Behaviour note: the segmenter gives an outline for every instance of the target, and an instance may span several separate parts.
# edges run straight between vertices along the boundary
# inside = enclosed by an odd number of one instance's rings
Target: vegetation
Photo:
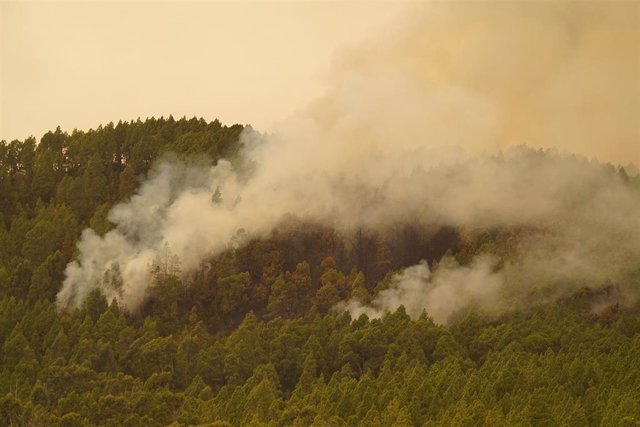
[[[451,255],[463,264],[488,246],[507,257],[520,230],[492,230],[476,234],[424,224],[403,224],[383,235],[367,229],[346,236],[324,226],[289,220],[269,236],[219,254],[185,277],[170,257],[153,265],[153,283],[139,312],[131,313],[94,290],[81,308],[61,313],[54,304],[68,262],[73,259],[80,232],[88,226],[102,234],[112,227],[106,216],[113,205],[130,197],[154,161],[166,153],[207,156],[213,161],[237,154],[242,126],[227,126],[194,118],[177,120],[170,118],[112,124],[86,132],[48,132],[37,145],[33,138],[0,144],[0,426],[31,426],[294,425],[298,426],[527,425],[640,425],[640,308],[616,305],[614,284],[597,291],[584,289],[553,304],[536,303],[495,317],[472,311],[460,312],[450,326],[434,324],[428,313],[411,320],[402,307],[380,319],[356,318],[331,310],[337,302],[356,296],[365,302],[389,285],[391,273],[425,258],[431,264]]]

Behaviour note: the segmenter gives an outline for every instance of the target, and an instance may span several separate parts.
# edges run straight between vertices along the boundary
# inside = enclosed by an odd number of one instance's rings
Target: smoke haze
[[[343,308],[355,315],[379,316],[404,304],[412,316],[425,310],[439,322],[447,322],[455,311],[469,304],[496,311],[539,287],[554,285],[558,296],[576,286],[600,286],[606,280],[616,281],[631,296],[635,295],[631,278],[640,258],[640,192],[606,166],[588,158],[624,164],[640,161],[640,5],[631,3],[478,2],[450,3],[437,2],[418,7],[405,23],[338,56],[327,93],[287,121],[275,135],[265,136],[248,129],[242,136],[243,148],[239,159],[210,165],[169,158],[159,163],[131,200],[115,207],[108,217],[117,227],[102,237],[86,229],[79,243],[79,258],[67,266],[67,276],[57,302],[62,307],[77,307],[91,289],[98,287],[133,310],[140,305],[150,283],[150,264],[168,250],[180,260],[184,273],[194,269],[205,259],[237,243],[240,229],[249,237],[264,237],[289,215],[330,225],[346,233],[359,226],[382,230],[395,223],[414,220],[475,230],[495,227],[528,226],[537,230],[518,243],[517,251],[507,263],[488,253],[462,267],[447,259],[431,272],[425,263],[405,269],[369,306],[350,300]],[[121,277],[122,289],[108,285],[113,272]],[[554,149],[546,152],[535,151],[541,147]]]

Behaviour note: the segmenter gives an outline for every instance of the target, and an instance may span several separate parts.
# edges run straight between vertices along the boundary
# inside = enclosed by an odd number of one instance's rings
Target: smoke
[[[572,1],[515,2],[486,1],[482,2],[433,2],[415,9],[408,19],[376,40],[345,53],[335,67],[335,93],[344,93],[349,107],[334,111],[334,117],[340,121],[346,109],[354,115],[377,115],[376,132],[384,132],[385,123],[401,123],[406,127],[401,131],[420,140],[438,138],[443,143],[457,142],[467,147],[494,148],[523,143],[533,147],[549,147],[623,164],[640,161],[640,150],[637,143],[640,133],[640,5],[634,2]],[[488,131],[476,136],[472,127],[452,131],[451,126],[479,126]],[[375,90],[368,95],[356,86],[363,82]],[[328,101],[330,111],[335,104],[333,94]],[[423,125],[429,125],[429,133],[425,134]],[[391,96],[378,96],[387,90]],[[433,133],[431,125],[438,124]]]
[[[469,304],[498,309],[538,288],[552,286],[560,295],[572,286],[600,286],[606,279],[621,282],[631,292],[630,272],[639,267],[640,248],[640,191],[609,167],[587,157],[626,164],[640,161],[639,5],[631,3],[475,2],[453,3],[438,2],[419,7],[403,24],[337,57],[327,93],[284,123],[275,135],[267,136],[248,130],[242,134],[243,149],[238,161],[220,161],[214,166],[169,158],[158,164],[131,200],[115,207],[108,217],[117,227],[102,237],[87,229],[78,244],[79,258],[67,266],[65,283],[57,299],[61,307],[77,307],[91,289],[98,287],[133,310],[140,305],[150,283],[150,265],[168,251],[179,259],[184,273],[193,270],[206,258],[242,242],[242,238],[267,236],[288,214],[327,224],[347,233],[355,227],[382,229],[396,223],[416,220],[473,231],[496,227],[532,227],[535,231],[519,237],[515,254],[498,262],[493,255],[480,256],[466,267],[447,262],[430,273],[426,263],[407,269],[367,308],[352,300],[346,307],[352,314],[367,313],[376,316],[403,303],[413,315],[425,309],[435,318],[445,323],[456,310]]]
[[[470,233],[501,227],[516,229],[506,251],[504,247],[486,248],[467,265],[460,266],[452,257],[444,257],[431,272],[425,262],[408,268],[394,276],[388,289],[379,293],[369,306],[356,299],[338,305],[338,310],[348,310],[354,319],[363,314],[375,319],[404,305],[410,317],[418,317],[424,309],[436,322],[447,323],[461,308],[472,307],[493,314],[531,302],[549,302],[585,287],[598,288],[611,284],[616,285],[620,304],[627,307],[638,301],[640,281],[640,187],[631,185],[610,166],[589,162],[583,158],[517,147],[507,150],[501,157],[471,161],[451,167],[423,172],[415,182],[424,184],[407,198],[396,202],[410,210],[413,197],[424,192],[420,200],[424,207],[420,210],[438,223],[458,226]]]
[[[425,310],[436,322],[446,323],[457,310],[472,305],[497,312],[500,307],[496,303],[499,299],[504,279],[500,273],[494,271],[495,260],[488,256],[477,257],[469,266],[460,266],[449,257],[443,260],[432,274],[426,260],[408,268],[393,277],[390,287],[378,293],[370,305],[363,305],[357,300],[338,304],[337,309],[349,311],[354,319],[364,314],[371,318],[381,318],[385,313],[394,312],[402,305],[409,316],[416,318]]]

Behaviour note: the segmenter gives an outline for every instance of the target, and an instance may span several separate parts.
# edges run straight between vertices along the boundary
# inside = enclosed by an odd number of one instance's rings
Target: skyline
[[[0,140],[24,139],[31,134],[38,139],[46,132],[59,126],[66,131],[94,128],[105,123],[155,116],[216,118],[227,124],[249,124],[262,131],[273,131],[279,122],[324,93],[331,64],[340,51],[387,26],[406,9],[406,5],[386,2],[285,2],[281,3],[247,2],[186,3],[182,2],[10,2],[0,2]]]

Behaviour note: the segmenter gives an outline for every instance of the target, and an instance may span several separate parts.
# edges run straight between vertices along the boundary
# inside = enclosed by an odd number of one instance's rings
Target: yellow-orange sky
[[[66,130],[91,128],[112,121],[167,115],[218,118],[224,123],[249,123],[261,130],[270,130],[278,122],[323,92],[327,73],[335,52],[374,34],[402,13],[408,6],[394,2],[150,2],[33,2],[0,0],[0,140],[22,139],[30,135],[38,137],[59,125]]]

